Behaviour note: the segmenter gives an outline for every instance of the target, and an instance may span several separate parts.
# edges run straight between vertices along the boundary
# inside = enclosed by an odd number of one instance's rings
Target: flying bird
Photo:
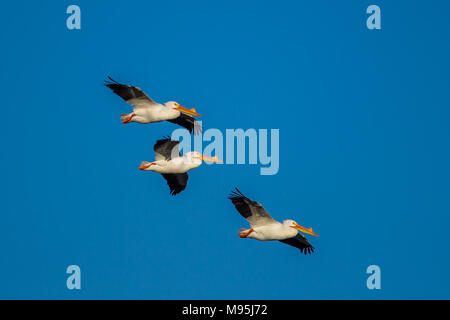
[[[314,236],[318,236],[312,229],[303,227],[293,220],[285,220],[281,223],[273,219],[267,212],[260,203],[251,200],[245,196],[237,188],[230,194],[229,198],[232,202],[237,210],[250,224],[251,229],[239,229],[239,237],[256,239],[262,241],[266,241],[277,240],[281,242],[297,248],[306,255],[314,252],[314,248],[305,237],[298,232],[299,231]]]
[[[129,104],[133,106],[133,112],[128,114],[122,114],[120,117],[123,124],[134,122],[142,123],[144,124],[164,121],[168,121],[179,125],[189,130],[190,133],[199,134],[201,131],[201,124],[193,117],[196,116],[201,117],[194,108],[190,109],[182,106],[174,101],[169,101],[163,104],[158,103],[153,100],[147,95],[140,88],[129,85],[121,84],[108,76],[110,81],[105,81],[105,85]]]
[[[142,170],[158,172],[165,178],[170,189],[170,194],[175,195],[186,189],[188,178],[187,171],[199,167],[202,163],[202,161],[208,161],[218,163],[224,163],[216,157],[218,156],[211,157],[205,156],[198,152],[189,152],[182,156],[179,150],[179,141],[166,137],[166,138],[158,140],[154,146],[155,158],[155,162],[149,162],[145,161],[141,162],[139,169]]]

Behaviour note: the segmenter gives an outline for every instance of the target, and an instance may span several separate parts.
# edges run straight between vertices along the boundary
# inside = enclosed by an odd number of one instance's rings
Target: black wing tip
[[[228,198],[228,199],[232,200],[237,199],[242,199],[247,197],[245,196],[244,196],[242,192],[236,187],[235,186],[235,190],[232,190],[229,195]]]
[[[175,196],[183,191],[185,189],[177,188],[175,189],[171,189],[170,191],[170,195]]]
[[[305,254],[306,255],[314,253],[315,249],[311,244],[310,246],[302,248],[300,248],[300,252]]]
[[[165,135],[167,136],[163,136],[160,140],[157,141],[174,141],[179,142],[178,140],[172,139],[173,138],[169,135]]]
[[[176,142],[180,143],[178,142],[180,141],[172,139],[171,136],[167,135],[168,136],[163,136],[161,139],[157,140],[154,146],[155,147],[160,146],[168,142]]]
[[[124,87],[126,87],[126,85],[116,83],[108,82],[105,81],[104,85],[110,89],[115,93],[120,96],[120,94],[119,94]]]
[[[192,128],[189,131],[191,134],[198,135],[202,134],[203,130],[203,127],[201,123],[200,125],[200,122],[196,120],[194,120],[194,124]]]
[[[109,80],[104,80],[104,85],[109,88],[112,89],[116,94],[117,92],[115,91],[125,88],[134,88],[138,89],[138,88],[118,82],[109,76],[107,76]]]
[[[106,77],[110,80],[105,80],[104,82],[105,86],[112,85],[121,85],[121,84],[109,76]]]
[[[170,190],[170,195],[174,196],[186,189],[187,185],[188,177],[187,173],[183,173],[179,174],[162,174],[162,175],[166,181],[168,186]]]
[[[186,186],[170,186],[169,184],[170,191],[170,195],[175,196],[180,193],[186,189]]]
[[[174,119],[168,120],[170,122],[178,125],[184,128],[191,134],[198,135],[202,133],[203,131],[202,126],[193,116],[182,113],[181,113],[179,117]]]
[[[315,249],[304,236],[298,233],[295,237],[290,238],[282,240],[278,240],[283,243],[299,249],[300,253],[302,253],[306,255],[311,254],[315,251]]]

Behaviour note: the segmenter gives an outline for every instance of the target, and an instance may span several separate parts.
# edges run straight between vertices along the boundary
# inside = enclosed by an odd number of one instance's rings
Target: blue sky
[[[3,119],[0,127],[2,180],[0,198],[2,204],[0,230],[0,298],[86,299],[450,299],[450,252],[448,244],[450,174],[448,142],[450,50],[447,18],[450,7],[447,1],[221,1],[129,1],[54,1],[1,4],[0,29],[2,41],[0,78]],[[277,175],[261,176],[257,165],[225,165],[203,166],[191,172],[187,190],[172,198],[162,178],[156,174],[137,170],[141,160],[153,160],[153,142],[177,128],[170,123],[122,125],[118,116],[130,109],[101,84],[107,75],[142,88],[157,101],[175,100],[202,113],[205,128],[280,129],[280,169]],[[312,228],[322,236],[311,240],[317,251],[307,258],[291,247],[276,242],[266,243],[236,237],[239,228],[248,226],[225,196],[237,185],[248,197],[261,202],[276,219],[291,218]],[[82,290],[66,289],[66,266],[78,264],[82,271]],[[66,9],[71,3],[81,6],[82,30],[66,29]],[[382,16],[382,30],[366,29],[366,7],[378,3]],[[367,290],[365,269],[372,264],[380,265],[382,290]]]

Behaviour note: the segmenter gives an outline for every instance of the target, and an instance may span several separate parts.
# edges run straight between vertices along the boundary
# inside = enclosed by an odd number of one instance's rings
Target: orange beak
[[[149,162],[144,161],[142,162],[141,163],[139,167],[140,170],[144,170],[148,168],[155,163],[151,163]]]
[[[203,161],[207,161],[217,163],[224,163],[224,162],[218,159],[217,156],[212,157],[204,156],[206,155],[201,155],[201,160]]]
[[[189,109],[180,105],[177,102],[175,110],[177,110],[186,114],[196,116],[201,117],[201,115],[197,113],[195,109],[193,108]]]
[[[206,156],[201,154],[199,157],[195,157],[193,158],[201,159],[203,161],[207,161],[217,163],[225,163],[216,157],[218,156],[210,157]]]
[[[314,233],[312,228],[306,228],[297,224],[295,224],[292,228],[296,229],[297,230],[306,234],[312,235],[314,236],[321,237],[318,234]]]

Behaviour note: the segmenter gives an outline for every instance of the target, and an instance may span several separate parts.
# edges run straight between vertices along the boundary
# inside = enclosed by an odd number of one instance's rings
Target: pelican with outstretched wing
[[[185,155],[181,155],[179,148],[179,141],[166,137],[166,138],[158,140],[154,146],[155,158],[154,162],[143,161],[140,165],[139,169],[142,170],[158,172],[165,178],[170,189],[170,194],[175,195],[186,189],[188,178],[187,171],[199,167],[202,163],[202,161],[208,161],[218,163],[224,163],[216,157],[218,156],[209,157],[195,151],[186,153]]]
[[[299,233],[299,231],[314,236],[318,236],[312,229],[303,227],[293,220],[285,220],[281,223],[273,219],[267,212],[260,203],[251,200],[245,196],[237,189],[230,194],[229,198],[232,202],[237,210],[250,224],[251,229],[239,229],[239,237],[256,239],[262,241],[266,241],[277,240],[283,243],[290,245],[299,249],[302,253],[306,254],[314,252],[314,248],[304,236]]]
[[[153,100],[147,95],[140,88],[119,83],[110,77],[108,77],[110,81],[105,81],[105,85],[129,104],[133,106],[133,112],[128,114],[122,114],[120,117],[123,124],[134,122],[142,123],[144,124],[164,121],[168,121],[179,125],[189,130],[190,133],[199,134],[201,131],[201,124],[193,116],[197,116],[201,117],[194,108],[190,109],[182,106],[174,101],[169,101],[163,104],[158,103]]]

